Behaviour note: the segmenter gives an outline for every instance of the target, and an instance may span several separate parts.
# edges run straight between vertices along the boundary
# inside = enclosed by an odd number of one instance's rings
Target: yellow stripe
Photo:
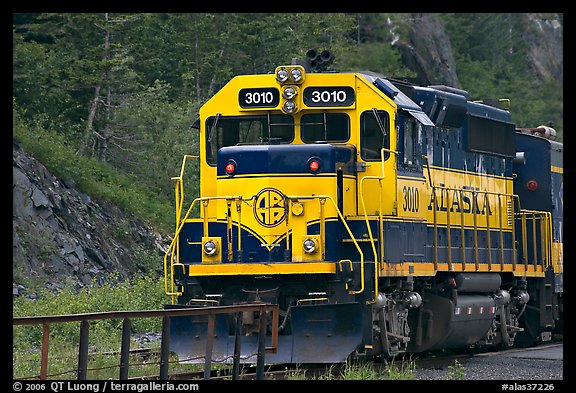
[[[438,271],[467,272],[511,272],[516,276],[539,277],[544,277],[545,274],[541,266],[528,265],[527,270],[523,264],[516,264],[516,269],[513,269],[513,265],[509,263],[504,264],[503,269],[499,263],[492,263],[491,267],[486,263],[480,263],[477,271],[475,263],[466,263],[464,271],[462,268],[462,264],[458,262],[452,262],[453,269],[449,270],[447,263],[438,263],[438,270],[434,269],[434,263],[416,262],[405,262],[396,264],[387,264],[380,269],[380,277],[395,277],[412,275],[413,276],[434,276]]]
[[[242,263],[189,265],[189,276],[236,275],[284,274],[336,274],[336,264],[332,262],[312,262],[310,263]],[[447,263],[439,263],[436,271],[433,263],[410,262],[395,264],[388,264],[380,270],[380,277],[417,276],[433,276],[440,271],[450,271]],[[517,264],[514,271],[512,264],[504,264],[503,270],[499,263],[493,263],[491,267],[484,263],[480,264],[477,271],[474,263],[467,263],[463,271],[461,263],[453,263],[453,272],[512,272],[515,276],[544,277],[545,274],[541,266],[528,265],[527,270],[523,264]]]
[[[563,169],[562,167],[552,166],[551,167],[551,171],[557,173],[563,174]]]
[[[424,223],[426,219],[419,217],[399,217],[387,216],[383,216],[383,222],[417,222]],[[365,216],[346,216],[347,221],[365,221]],[[368,215],[368,219],[372,221],[373,220],[377,220],[380,218],[375,215]]]
[[[336,264],[332,262],[314,262],[310,263],[241,263],[189,265],[189,276],[233,275],[250,275],[273,274],[309,274],[336,273]]]
[[[486,224],[482,225],[478,224],[477,227],[478,231],[483,230],[485,231],[487,228]],[[491,226],[490,228],[490,232],[492,233],[496,232],[497,233],[500,229],[497,227]],[[456,224],[451,224],[451,229],[458,229],[458,230],[463,226]],[[468,230],[472,230],[475,228],[472,226],[468,225],[464,225],[464,229]],[[512,231],[513,230],[509,229],[502,228],[503,233],[511,233]],[[438,229],[439,228],[447,228],[447,224],[437,224]],[[426,224],[428,228],[432,228],[434,227],[433,223],[428,223]]]

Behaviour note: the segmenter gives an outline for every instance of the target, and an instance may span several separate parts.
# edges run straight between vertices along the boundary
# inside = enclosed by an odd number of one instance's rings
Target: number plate
[[[309,107],[345,107],[353,105],[355,101],[354,89],[349,86],[328,86],[326,87],[308,87],[304,89],[303,96],[304,104]]]
[[[278,107],[280,100],[280,96],[279,92],[277,88],[246,88],[239,91],[239,103],[242,108],[255,108]]]

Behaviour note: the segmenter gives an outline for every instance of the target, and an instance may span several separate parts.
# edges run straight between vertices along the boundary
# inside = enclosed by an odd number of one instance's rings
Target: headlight
[[[280,83],[283,83],[287,81],[289,77],[288,71],[286,69],[282,68],[277,71],[276,78]]]
[[[285,113],[290,113],[288,114],[295,112],[296,108],[296,105],[294,101],[286,101],[283,105],[283,109]]]
[[[291,100],[295,97],[297,93],[295,89],[292,87],[288,87],[284,89],[283,93],[283,97],[286,99]]]
[[[307,253],[312,253],[316,251],[316,243],[313,239],[309,238],[308,237],[305,241],[304,239],[303,245],[304,251]]]
[[[291,74],[292,80],[296,83],[300,82],[300,79],[301,81],[303,75],[301,70],[297,68],[295,68],[291,70]]]
[[[216,244],[211,240],[210,240],[205,243],[204,244],[204,253],[208,255],[213,255],[217,250]]]
[[[299,85],[303,83],[305,78],[305,70],[303,66],[299,65],[285,65],[276,67],[275,72],[276,80],[281,84],[290,83]]]

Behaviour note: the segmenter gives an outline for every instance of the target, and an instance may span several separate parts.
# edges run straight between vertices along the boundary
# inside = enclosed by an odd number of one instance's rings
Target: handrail
[[[514,214],[519,217],[521,221],[523,254],[525,269],[529,264],[536,266],[538,263],[536,232],[536,221],[540,221],[540,256],[542,260],[542,264],[543,270],[552,264],[551,257],[552,253],[551,249],[552,245],[552,216],[551,212],[523,209],[522,209]],[[527,231],[527,217],[531,214],[533,247],[532,253],[534,258],[533,263],[530,263],[528,253],[527,244],[528,246]]]
[[[431,174],[430,167],[427,163],[428,180],[434,196],[434,201],[436,201],[436,189],[459,192],[461,196],[465,192],[472,193],[474,200],[473,205],[476,206],[477,194],[483,194],[486,202],[489,194],[498,196],[499,214],[500,256],[501,270],[503,267],[504,253],[503,242],[503,226],[502,217],[503,215],[501,198],[504,197],[512,203],[512,212],[508,214],[511,216],[519,216],[521,221],[521,232],[525,269],[527,269],[528,259],[526,224],[527,215],[532,214],[534,242],[533,240],[534,265],[537,265],[536,256],[536,235],[534,234],[536,227],[536,219],[541,220],[541,245],[543,265],[548,267],[551,262],[552,221],[550,212],[521,209],[519,194],[505,193],[483,190],[470,190],[433,184]],[[437,269],[438,257],[437,250],[438,246],[437,241],[437,235],[436,202],[433,205],[433,218],[435,231],[434,236],[434,259],[435,269]],[[473,208],[474,222],[474,241],[476,270],[479,269],[477,232],[478,230],[476,212]],[[516,233],[514,219],[511,223],[512,237],[512,248],[513,254],[512,261],[514,271],[516,268],[516,255],[517,253],[515,245]],[[487,230],[490,230],[489,218],[487,215]],[[518,206],[518,211],[514,211],[515,200]],[[426,155],[421,156],[427,160]],[[537,214],[540,218],[535,218]],[[446,213],[449,214],[449,208]],[[462,242],[464,248],[464,239]]]
[[[498,196],[498,221],[498,229],[500,236],[501,265],[502,265],[504,252],[503,243],[503,234],[502,205],[501,198],[504,197],[511,199],[518,198],[516,194],[503,193],[484,190],[470,190],[459,188],[434,185],[433,189],[436,196],[435,189],[458,192],[462,200],[463,193],[471,193],[473,198],[472,207],[474,239],[474,259],[477,271],[479,268],[478,241],[478,227],[476,207],[479,196],[484,195],[485,207],[489,212],[491,208],[488,196],[493,195]],[[487,231],[487,246],[489,270],[492,270],[491,242],[490,235],[491,228],[489,215],[487,213],[486,218],[486,227],[481,230]],[[448,207],[446,211],[448,231],[450,228],[449,220],[450,214],[450,210]],[[464,229],[463,216],[463,209],[461,209],[461,228]],[[437,232],[435,235],[435,249],[438,247],[437,242]],[[435,264],[437,264],[437,250],[435,253]],[[433,205],[434,211],[436,211],[436,201]],[[512,232],[514,232],[514,225],[511,225]],[[435,228],[437,223],[435,218],[434,222]],[[450,267],[451,263],[450,257],[448,262]],[[448,239],[451,238],[447,234]],[[449,200],[449,192],[448,195],[448,202]],[[449,201],[447,206],[450,206]]]
[[[259,311],[262,317],[258,334],[262,337],[266,335],[266,312],[272,312],[271,335],[271,346],[266,346],[265,341],[259,337],[257,358],[257,379],[263,379],[265,353],[277,353],[278,349],[279,315],[279,308],[278,304],[262,303],[248,304],[210,307],[178,308],[170,308],[158,310],[130,310],[95,312],[75,314],[13,317],[13,326],[20,325],[42,325],[43,329],[41,346],[40,369],[39,379],[45,380],[49,377],[48,372],[50,324],[80,322],[80,339],[78,345],[78,361],[77,368],[68,372],[76,372],[79,380],[87,380],[89,353],[89,321],[113,319],[122,319],[120,359],[119,370],[120,380],[128,380],[131,325],[131,320],[137,318],[162,318],[162,328],[160,352],[160,364],[159,376],[161,380],[169,380],[170,334],[170,317],[197,316],[208,316],[207,337],[213,337],[215,316],[219,314],[236,314],[237,324],[242,323],[241,314],[244,312]],[[204,371],[205,379],[209,379],[212,361],[211,357],[213,344],[209,341],[206,346]],[[238,378],[238,368],[235,361],[233,368],[233,379]],[[234,347],[234,359],[239,359],[240,354],[239,347]],[[235,340],[239,339],[240,329],[236,325]]]
[[[344,217],[338,208],[337,204],[331,196],[327,195],[306,195],[304,196],[286,196],[286,198],[291,200],[309,199],[330,200],[332,203],[336,211],[344,226],[351,238],[356,248],[360,255],[361,277],[361,286],[360,290],[356,291],[348,291],[349,294],[359,294],[363,292],[365,288],[364,283],[364,278],[365,274],[364,269],[364,256],[362,251],[346,221]],[[346,284],[347,288],[348,290],[348,284]]]
[[[184,155],[181,167],[180,176],[170,178],[175,181],[175,202],[176,210],[175,208],[176,216],[176,226],[178,226],[180,217],[181,215],[181,211],[184,199],[183,178],[187,159],[190,158],[199,159],[199,155]]]
[[[185,221],[189,215],[198,199],[200,198],[196,198],[191,204],[184,218],[177,223],[177,227],[173,238],[164,256],[164,287],[166,295],[172,296],[172,301],[173,305],[175,302],[174,296],[181,296],[183,292],[174,292],[174,259],[179,260],[179,253],[178,240],[180,232],[183,226]],[[170,267],[171,287],[170,292],[168,289],[168,266],[167,261],[168,255],[171,255],[170,261],[171,261]]]
[[[474,250],[476,270],[479,270],[478,241],[478,229],[476,207],[479,194],[484,196],[485,205],[490,209],[488,195],[494,195],[498,196],[499,206],[499,228],[501,243],[500,242],[501,254],[501,265],[502,265],[504,252],[502,243],[503,235],[502,208],[501,197],[506,197],[513,201],[515,199],[519,199],[518,195],[485,190],[470,190],[466,189],[433,184],[431,177],[430,167],[427,163],[429,185],[432,190],[434,203],[433,204],[434,245],[434,265],[436,270],[438,267],[438,259],[437,204],[437,198],[436,189],[448,191],[455,191],[459,193],[462,200],[462,193],[471,193],[473,198],[472,209],[473,217],[474,221],[473,225],[474,231]],[[447,237],[448,247],[450,247],[450,208],[446,209],[447,232]],[[490,241],[488,238],[489,268],[492,269],[491,250]],[[449,269],[452,271],[451,250],[447,249]],[[489,217],[487,214],[486,221],[486,231],[490,237],[490,226]],[[461,228],[464,229],[463,216],[463,211],[461,208]],[[448,206],[450,206],[450,196],[447,192]],[[511,228],[514,236],[515,229],[512,223]],[[513,263],[515,260],[515,247],[513,247],[514,252]],[[462,247],[464,247],[464,237],[462,237]],[[427,155],[422,157],[427,159]],[[464,268],[464,258],[462,263]],[[463,259],[465,254],[463,250]]]
[[[237,205],[237,211],[240,217],[240,209],[239,207],[242,202],[248,202],[254,198],[245,199],[241,196],[215,196],[213,197],[200,197],[193,200],[185,215],[180,221],[176,229],[175,234],[164,256],[164,287],[166,295],[172,296],[172,303],[175,303],[175,296],[181,296],[184,292],[176,291],[174,287],[174,267],[181,264],[173,262],[179,259],[179,250],[178,243],[179,235],[184,225],[193,209],[195,204],[199,202],[203,204],[205,210],[211,200],[227,200],[227,207],[234,200]],[[321,209],[323,212],[323,204],[326,200],[330,200],[334,207],[339,217],[353,241],[360,255],[361,273],[361,288],[357,291],[349,291],[350,294],[358,294],[364,292],[364,256],[360,247],[354,238],[351,230],[333,198],[328,195],[316,195],[290,196],[286,195],[285,197],[291,200],[314,199],[318,199],[321,205]],[[204,223],[203,228],[204,232],[204,236],[208,236],[208,224],[206,212],[204,210]],[[323,227],[324,223],[321,223],[320,234],[323,244],[325,244],[325,232]],[[170,277],[171,285],[169,290],[168,279],[168,256],[171,255],[170,262]],[[231,221],[227,219],[227,226],[230,227]],[[323,213],[321,215],[321,221],[325,221]],[[240,218],[238,224],[240,226]]]
[[[437,185],[432,185],[432,191],[436,197],[436,189],[451,191],[456,191],[460,193],[472,193],[474,199],[472,211],[474,218],[474,240],[476,271],[479,267],[477,231],[478,233],[477,216],[475,207],[479,196],[483,194],[487,209],[490,209],[488,196],[493,195],[497,196],[499,200],[499,224],[498,229],[501,242],[500,246],[501,264],[502,267],[504,250],[502,245],[503,239],[502,204],[501,199],[503,197],[509,198],[512,201],[518,201],[519,211],[511,213],[515,216],[519,217],[521,221],[521,241],[523,249],[524,265],[527,271],[528,264],[536,266],[538,263],[537,259],[536,220],[540,221],[541,255],[543,267],[549,266],[551,259],[551,212],[521,209],[518,195],[511,193],[505,193],[483,190],[469,190],[460,188]],[[527,219],[532,220],[532,236],[533,240],[532,249],[534,259],[531,263],[528,258],[527,223]],[[434,262],[436,267],[438,262],[437,257],[437,232],[435,232],[435,258]],[[436,215],[436,203],[433,203],[435,229],[437,224]],[[488,233],[491,229],[488,215],[485,229]],[[515,226],[513,222],[511,227],[514,243],[515,235]],[[516,247],[513,246],[514,255],[513,257],[514,269],[516,260]],[[491,256],[489,253],[488,263],[491,270],[492,264]],[[490,240],[487,240],[488,244],[487,246],[488,252],[491,252]],[[447,227],[450,228],[449,218],[447,218]],[[449,217],[449,209],[447,209],[447,214]],[[531,215],[531,219],[527,217]]]
[[[381,256],[381,263],[384,263],[384,235],[383,224],[382,201],[382,181],[385,177],[385,166],[384,153],[387,152],[395,154],[399,152],[385,148],[381,148],[380,154],[381,160],[382,176],[364,176],[360,181],[360,198],[364,216],[374,257],[375,268],[374,271],[374,298],[367,304],[373,304],[377,302],[379,289],[378,282],[379,275],[378,268],[378,255],[375,246],[375,242],[368,219],[365,203],[363,195],[364,191],[364,180],[378,180],[379,188],[379,221],[380,241],[379,241]]]
[[[184,199],[184,193],[183,178],[187,159],[192,158],[199,159],[199,155],[184,155],[179,176],[170,178],[175,181],[175,225],[177,234],[181,229],[181,216]],[[172,296],[172,303],[175,302],[174,296],[180,296],[182,292],[174,292],[174,280],[172,280],[172,284],[171,291],[168,291],[167,278],[167,270],[166,272],[167,264],[166,257],[170,249],[173,247],[172,244],[177,237],[175,236],[169,247],[164,259],[165,290],[166,294]],[[175,246],[176,250],[173,254],[173,260],[174,256],[179,261],[179,249],[177,241]],[[172,261],[171,266],[171,277],[174,277],[174,264]],[[192,202],[190,209],[185,216],[188,216],[192,208],[193,204]]]
[[[499,228],[500,250],[500,268],[502,272],[504,269],[504,251],[503,218],[501,197],[499,194],[498,198],[499,214]]]
[[[184,217],[179,221],[173,238],[164,256],[164,286],[166,295],[172,296],[172,301],[174,304],[174,296],[181,296],[183,292],[174,292],[174,259],[179,260],[179,249],[178,244],[179,235],[194,206],[198,202],[203,202],[205,209],[210,200],[228,200],[243,201],[242,196],[230,197],[226,196],[226,197],[217,196],[215,197],[200,197],[193,200]],[[171,284],[171,291],[168,290],[168,278],[167,267],[168,269],[167,259],[169,254],[172,254],[170,268]],[[205,235],[207,235],[208,225],[205,219],[204,227]],[[205,212],[203,213],[206,220],[207,216]]]

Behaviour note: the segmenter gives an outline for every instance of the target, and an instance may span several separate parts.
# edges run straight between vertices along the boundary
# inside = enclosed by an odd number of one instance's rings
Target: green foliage
[[[378,72],[391,77],[412,77],[416,76],[414,72],[402,65],[400,54],[395,48],[388,44],[376,42],[374,43],[365,43],[357,47],[350,50],[345,59],[338,63],[339,67],[344,70],[371,71],[376,70]]]
[[[129,141],[117,146],[109,146],[108,160],[110,164],[137,179],[144,187],[155,191],[163,201],[169,201],[174,198],[174,187],[170,179],[178,173],[184,154],[198,154],[199,148],[199,136],[197,130],[189,127],[195,119],[198,108],[189,101],[185,106],[171,102],[169,97],[171,86],[156,80],[153,85],[133,95],[126,100],[123,106],[114,112],[113,121],[115,127],[128,130]],[[197,182],[192,182],[192,193],[198,195],[198,190]]]
[[[415,363],[412,361],[406,362],[402,362],[400,368],[395,362],[393,358],[390,362],[386,362],[386,365],[381,371],[376,368],[374,363],[360,360],[354,361],[347,360],[342,375],[342,379],[347,380],[377,380],[381,379],[392,380],[414,380]]]
[[[239,74],[271,72],[278,64],[286,64],[296,57],[302,58],[309,48],[330,49],[335,55],[334,70],[370,70],[393,76],[412,77],[414,73],[404,66],[397,50],[391,43],[395,38],[408,42],[413,15],[408,13],[186,13],[176,14],[46,13],[46,14],[13,14],[13,89],[17,104],[26,109],[25,118],[64,136],[76,149],[88,136],[96,155],[122,170],[135,174],[141,182],[150,181],[144,169],[149,167],[165,181],[159,189],[163,199],[171,185],[169,178],[177,172],[180,153],[195,154],[198,147],[189,128],[199,107],[232,77]],[[440,13],[433,15],[442,21],[449,36],[462,88],[469,90],[474,98],[511,98],[515,121],[521,126],[532,126],[552,120],[561,134],[562,122],[562,86],[554,80],[536,84],[526,68],[527,48],[526,34],[530,26],[524,13]],[[86,129],[89,109],[97,88],[101,89],[92,131]],[[561,14],[541,14],[540,18],[562,18]],[[100,137],[106,138],[106,147],[101,146]]]
[[[336,365],[332,364],[323,372],[314,373],[314,375],[309,375],[297,366],[295,370],[290,371],[286,377],[290,380],[414,380],[415,361],[403,362],[399,368],[394,361],[386,362],[384,369],[379,369],[375,363],[360,359],[348,359],[341,370],[337,371]]]
[[[142,277],[135,277],[132,282],[118,282],[113,276],[109,278],[109,282],[99,286],[93,285],[77,292],[69,283],[65,288],[57,292],[41,291],[39,299],[33,300],[23,297],[15,298],[13,302],[13,317],[25,316],[58,315],[110,311],[131,310],[161,309],[163,304],[166,299],[163,295],[163,282],[155,274]],[[114,347],[117,343],[113,336],[120,331],[122,320],[109,319],[90,322],[90,341],[101,345]],[[16,326],[14,330],[13,346],[15,350],[22,351],[27,349],[40,347],[42,332],[41,326]],[[51,325],[51,337],[64,343],[78,344],[78,323],[71,322]],[[160,331],[160,321],[155,318],[133,319],[132,332],[149,332]]]
[[[38,159],[53,173],[61,179],[74,179],[80,190],[95,197],[108,200],[136,216],[161,228],[169,228],[172,224],[173,211],[170,205],[156,196],[154,192],[139,185],[134,175],[120,172],[109,164],[94,159],[76,155],[74,150],[65,138],[54,131],[46,130],[37,125],[36,126],[28,124],[23,120],[16,105],[13,111],[13,139],[21,143],[23,148]]]
[[[68,68],[70,60],[66,54],[55,50],[52,45],[43,45],[34,41],[26,41],[23,35],[13,33],[13,92],[15,99],[22,108],[26,108],[24,115],[29,119],[44,127],[58,129],[61,134],[68,138],[73,138],[75,132],[81,128],[80,117],[82,102],[76,99],[75,92],[70,90],[68,83],[68,77],[65,73]]]
[[[444,379],[453,380],[464,380],[465,378],[465,367],[457,360],[455,360],[453,365],[448,366],[449,373],[446,375]]]
[[[51,315],[57,315],[126,310],[147,310],[162,309],[166,299],[163,293],[163,281],[156,273],[135,277],[130,281],[118,282],[118,278],[112,274],[102,286],[94,284],[77,292],[71,283],[58,292],[41,291],[37,300],[20,297],[13,299],[13,317]],[[21,376],[37,375],[39,371],[39,360],[42,337],[42,326],[23,326],[13,327],[13,349],[14,375]],[[74,322],[50,324],[50,339],[49,344],[51,373],[55,370],[69,370],[76,360],[79,340],[79,322]],[[89,322],[89,339],[91,352],[116,351],[120,346],[122,322],[119,318]],[[161,318],[138,318],[132,320],[131,329],[133,333],[157,332],[161,331]]]
[[[379,375],[375,369],[373,364],[369,362],[359,360],[357,361],[348,360],[345,365],[342,375],[342,379],[347,380],[370,380],[381,379]]]
[[[415,380],[414,372],[416,368],[416,364],[413,360],[407,361],[402,361],[399,367],[395,362],[395,357],[390,362],[386,362],[387,366],[385,370],[385,374],[388,380]]]
[[[13,302],[13,313],[15,317],[24,316],[57,315],[96,312],[120,310],[136,310],[161,309],[166,299],[163,293],[164,282],[157,274],[153,273],[141,277],[137,276],[130,281],[119,282],[115,275],[110,275],[104,283],[100,285],[93,284],[79,291],[70,283],[58,292],[41,291],[38,300],[33,300],[23,297],[16,297]],[[77,343],[78,337],[78,327],[72,323],[54,324],[51,328],[52,334],[72,343]],[[99,338],[99,330],[103,333],[101,338],[105,341],[107,333],[110,329],[115,331],[120,327],[121,321],[112,319],[94,322],[94,329],[91,328],[91,336]],[[160,329],[159,320],[149,319],[135,319],[132,324],[132,332],[145,332],[156,331]],[[15,338],[14,344],[40,345],[41,336],[41,326],[37,329],[26,328],[21,340]]]

